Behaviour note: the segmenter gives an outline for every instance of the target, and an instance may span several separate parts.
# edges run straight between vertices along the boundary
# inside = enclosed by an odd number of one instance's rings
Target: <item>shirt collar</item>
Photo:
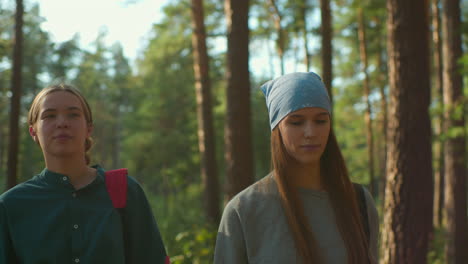
[[[40,179],[51,185],[69,187],[73,188],[72,184],[71,184],[68,176],[63,174],[58,173],[50,170],[46,168],[44,168],[44,170],[38,175],[39,179]],[[105,172],[103,168],[98,165],[94,165],[90,167],[97,169],[97,176],[95,180],[91,183],[88,185],[92,185],[97,183],[104,182],[104,178]]]

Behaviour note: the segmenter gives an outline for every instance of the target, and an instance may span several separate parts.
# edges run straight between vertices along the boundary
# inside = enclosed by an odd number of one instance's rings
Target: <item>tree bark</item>
[[[445,142],[445,208],[444,215],[446,222],[447,233],[445,253],[447,264],[459,264],[468,262],[468,251],[465,249],[468,243],[467,212],[466,173],[466,148],[465,133],[463,132],[453,136],[448,136]],[[461,58],[462,54],[460,11],[460,3],[456,0],[443,0],[442,18],[443,46],[443,65],[444,115],[444,123],[446,132],[456,127],[462,131],[465,129],[464,110],[458,115],[454,114],[456,107],[463,107],[463,78],[460,72],[460,68],[457,62]]]
[[[225,0],[225,9],[227,20],[227,68],[226,72],[227,84],[227,108],[225,132],[225,153],[227,184],[227,199],[231,199],[236,194],[254,182],[253,170],[254,166],[253,161],[251,132],[250,87],[249,62],[249,31],[248,24],[249,0]]]
[[[304,62],[306,67],[306,71],[309,72],[310,70],[310,55],[308,45],[309,47],[307,34],[308,32],[307,27],[307,23],[306,21],[308,8],[306,0],[301,0],[299,9],[300,19],[300,25],[303,36],[303,40],[304,56]]]
[[[6,145],[5,143],[6,139],[4,131],[4,127],[0,127],[0,172],[2,175],[6,175],[6,174],[5,167],[6,169],[5,162]]]
[[[358,29],[359,47],[360,55],[362,66],[362,71],[364,74],[364,81],[363,85],[364,89],[364,94],[366,105],[365,117],[366,127],[366,135],[368,151],[368,155],[369,161],[368,171],[370,179],[370,191],[375,198],[377,195],[377,189],[374,172],[374,144],[372,124],[371,111],[371,105],[369,97],[370,95],[370,84],[368,70],[368,61],[366,39],[365,24],[363,11],[361,6],[358,10]]]
[[[269,0],[270,10],[271,8],[272,13],[271,13],[273,20],[275,29],[277,33],[277,40],[276,42],[278,55],[280,59],[280,63],[281,75],[285,74],[284,58],[285,48],[285,38],[286,33],[281,24],[282,19],[282,15],[277,5],[276,0]]]
[[[434,167],[434,226],[439,228],[442,224],[442,214],[444,199],[444,172],[443,161],[444,157],[443,152],[443,145],[441,135],[444,133],[443,128],[443,116],[437,112],[434,122]],[[440,38],[440,17],[438,5],[439,0],[432,0],[432,26],[433,30],[432,34],[433,44],[433,76],[435,73],[433,91],[436,95],[432,98],[438,101],[439,109],[443,109],[443,90],[442,85],[443,81],[442,58],[442,48]]]
[[[211,84],[209,74],[209,59],[206,44],[206,34],[204,21],[203,0],[192,0],[192,26],[193,30],[192,39],[194,63],[194,70],[197,106],[198,134],[200,156],[201,158],[201,170],[202,182],[204,190],[204,206],[206,217],[214,224],[218,224],[220,220],[219,183],[218,184],[217,165],[215,151],[215,136],[213,120],[211,97]]]
[[[332,53],[332,35],[333,31],[332,26],[332,18],[330,8],[330,4],[329,0],[320,0],[321,6],[321,19],[322,49],[322,78],[324,83],[328,90],[329,96],[332,103],[333,103],[332,82],[333,78]]]
[[[432,168],[431,129],[429,114],[430,94],[429,32],[429,4],[427,0],[416,1],[398,0],[387,0],[388,18],[387,22],[388,32],[388,58],[390,85],[390,90],[387,174],[387,183],[384,210],[384,220],[381,263],[427,263],[428,244],[433,232],[432,218],[433,214],[433,191]]]
[[[123,101],[124,101],[123,97],[119,93],[117,101],[117,104],[113,107],[115,115],[115,121],[113,135],[111,141],[112,139],[112,147],[111,145],[112,153],[112,167],[115,168],[120,168],[121,166],[121,159],[120,155],[122,151],[121,143],[123,123],[122,111],[120,110],[120,106],[123,105]]]
[[[385,87],[387,82],[387,78],[388,70],[383,58],[385,53],[384,48],[383,41],[379,39],[378,43],[379,47],[378,63],[378,68],[380,69],[379,80],[379,91],[381,99],[381,107],[382,131],[383,139],[382,146],[383,150],[380,158],[381,160],[380,172],[381,176],[380,178],[379,195],[383,204],[385,204],[385,197],[386,177],[387,147],[388,115],[387,96],[385,92]]]
[[[16,0],[15,29],[15,35],[13,51],[13,60],[12,81],[11,92],[12,90],[11,104],[10,119],[9,142],[7,168],[7,188],[11,188],[17,184],[17,171],[19,143],[19,120],[21,105],[20,99],[21,99],[22,72],[23,34],[23,17],[24,9],[22,0]]]

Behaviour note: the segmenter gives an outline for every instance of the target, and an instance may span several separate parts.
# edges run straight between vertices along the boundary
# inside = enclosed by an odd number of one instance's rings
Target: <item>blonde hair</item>
[[[68,92],[76,96],[79,100],[81,104],[83,109],[86,122],[88,126],[93,126],[93,119],[91,110],[88,103],[84,97],[78,89],[70,85],[66,84],[58,84],[47,87],[43,89],[37,94],[32,103],[28,115],[28,123],[30,126],[34,126],[38,120],[41,104],[45,97],[50,94],[59,91],[63,91]],[[85,158],[87,166],[90,162],[90,157],[89,152],[93,144],[92,138],[88,137],[85,141]]]

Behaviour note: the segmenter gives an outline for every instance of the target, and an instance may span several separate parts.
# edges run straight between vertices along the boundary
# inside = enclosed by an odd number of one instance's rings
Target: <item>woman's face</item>
[[[291,113],[279,123],[279,128],[285,148],[289,155],[302,165],[318,165],[327,143],[330,130],[330,117],[328,112],[322,108],[314,107],[306,107]]]
[[[77,155],[84,157],[85,149],[85,139],[90,136],[92,130],[92,126],[87,124],[83,108],[79,98],[70,92],[62,91],[56,91],[45,96],[40,105],[38,118],[35,124],[29,128],[30,134],[36,142],[40,144],[45,157],[52,156],[60,158],[69,157]]]

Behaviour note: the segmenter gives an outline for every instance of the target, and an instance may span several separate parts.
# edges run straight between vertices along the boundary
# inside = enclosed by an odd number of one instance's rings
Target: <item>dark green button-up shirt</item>
[[[79,190],[74,189],[67,176],[52,172],[46,169],[28,181],[14,187],[0,196],[0,264],[12,264],[16,263],[29,264],[59,264],[68,263],[125,264],[124,246],[121,217],[113,206],[106,189],[104,173],[103,169],[97,166],[98,175],[92,183]],[[132,177],[128,177],[127,204],[125,209],[128,250],[130,258],[126,263],[164,263],[166,256],[166,252],[150,207],[143,191],[138,183]]]

